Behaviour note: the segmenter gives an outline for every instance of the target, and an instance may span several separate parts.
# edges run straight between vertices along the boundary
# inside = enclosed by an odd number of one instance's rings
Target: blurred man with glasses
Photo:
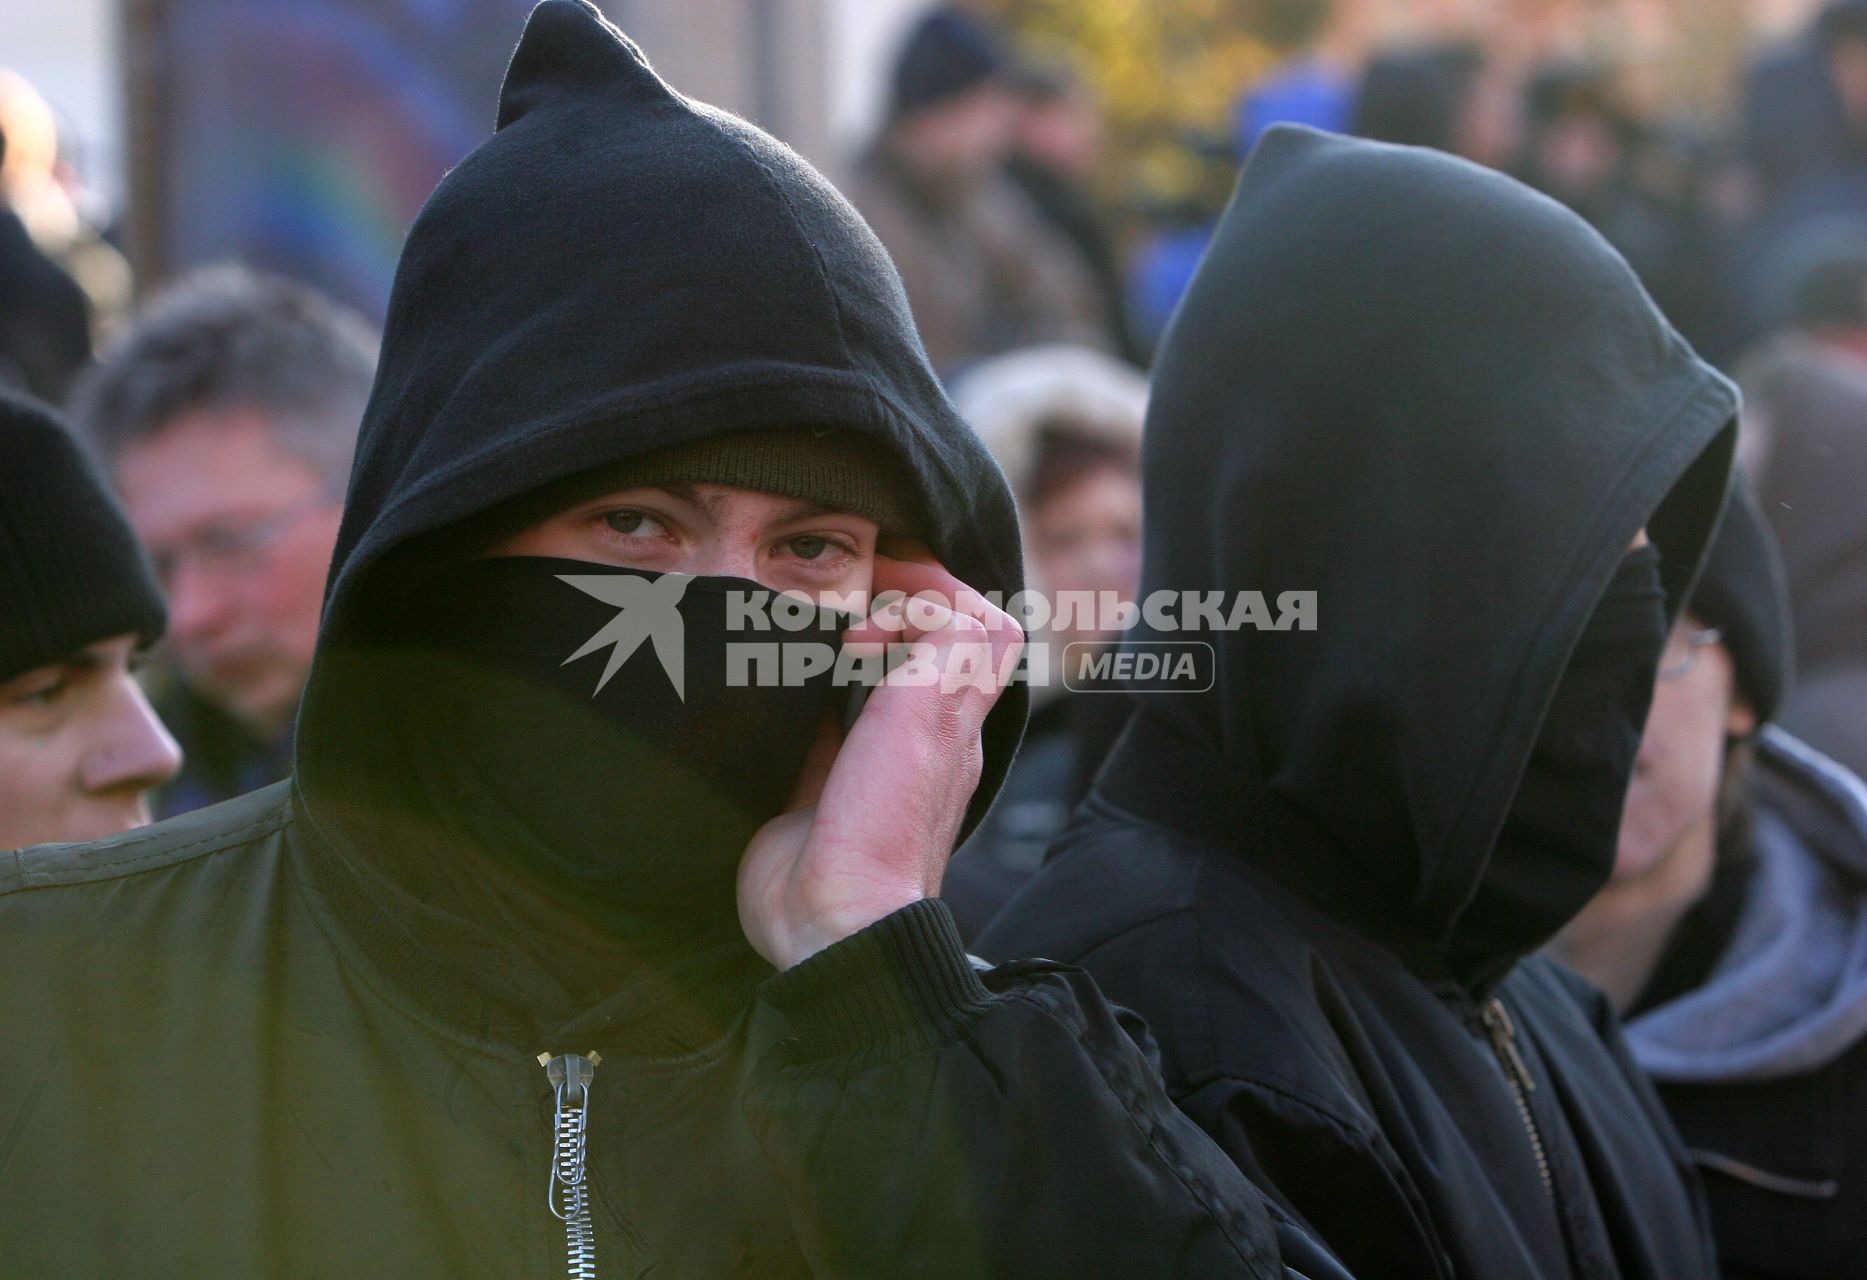
[[[1763,517],[1741,491],[1728,507],[1699,585],[1669,639],[1626,803],[1612,880],[1557,940],[1556,953],[1602,989],[1623,1019],[1632,1055],[1654,1082],[1704,1178],[1723,1273],[1732,1277],[1819,1277],[1862,1274],[1867,1261],[1867,1113],[1856,1100],[1867,1095],[1867,788],[1849,771],[1771,723],[1790,685],[1791,638],[1782,570]]]
[[[357,427],[374,372],[377,336],[365,322],[305,287],[238,268],[216,266],[184,279],[152,304],[79,389],[74,413],[103,456],[170,603],[170,650],[178,684],[161,698],[161,709],[187,749],[187,768],[159,799],[160,817],[185,812],[276,781],[287,773],[291,728],[312,657],[327,566],[335,540]]]

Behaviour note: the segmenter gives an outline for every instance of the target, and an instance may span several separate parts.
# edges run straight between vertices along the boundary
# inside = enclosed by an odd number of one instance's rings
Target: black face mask
[[[1651,700],[1667,627],[1657,550],[1649,546],[1628,553],[1597,604],[1558,683],[1480,888],[1456,926],[1455,968],[1461,955],[1481,982],[1500,977],[1516,959],[1546,942],[1600,890],[1611,874],[1625,798]]]
[[[543,557],[495,557],[405,576],[384,631],[407,677],[382,690],[402,728],[407,764],[420,774],[428,808],[467,832],[484,851],[566,890],[593,909],[661,920],[733,915],[736,865],[757,827],[784,810],[821,726],[842,713],[847,690],[825,669],[789,686],[760,684],[772,665],[738,661],[748,644],[781,646],[826,666],[851,618],[813,609],[801,630],[746,631],[733,594],[766,592],[757,583],[735,578],[684,578]],[[678,693],[669,666],[680,667]]]

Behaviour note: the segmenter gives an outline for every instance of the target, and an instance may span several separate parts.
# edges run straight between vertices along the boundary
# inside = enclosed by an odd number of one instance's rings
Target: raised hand
[[[935,895],[982,768],[981,727],[1015,666],[1024,635],[1015,621],[935,563],[878,558],[874,587],[878,601],[894,597],[845,634],[845,643],[858,653],[890,643],[909,645],[909,659],[877,685],[846,735],[825,727],[790,810],[767,823],[748,845],[738,875],[740,921],[752,946],[782,970],[919,899]]]

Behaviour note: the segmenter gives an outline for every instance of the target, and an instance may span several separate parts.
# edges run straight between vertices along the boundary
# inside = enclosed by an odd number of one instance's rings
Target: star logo
[[[609,645],[609,659],[592,695],[596,696],[645,641],[651,644],[678,697],[684,702],[684,621],[678,606],[692,580],[691,576],[669,573],[653,580],[632,575],[556,575],[559,579],[587,595],[619,609],[618,615],[594,634],[561,665],[567,665]]]

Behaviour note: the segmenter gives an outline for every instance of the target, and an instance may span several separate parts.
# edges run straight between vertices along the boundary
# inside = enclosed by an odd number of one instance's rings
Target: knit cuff
[[[895,912],[764,982],[761,997],[785,1015],[797,1033],[800,1056],[807,1059],[836,1056],[906,1037],[937,1044],[957,1038],[992,999],[965,951],[948,907],[937,899],[924,899]]]

